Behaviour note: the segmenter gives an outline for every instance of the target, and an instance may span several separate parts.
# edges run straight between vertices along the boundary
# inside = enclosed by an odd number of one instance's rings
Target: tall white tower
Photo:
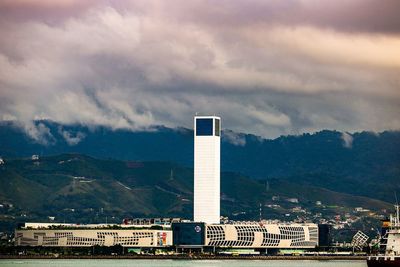
[[[214,116],[195,116],[194,119],[194,221],[199,222],[203,222],[211,224],[216,224],[220,223],[220,142],[221,122],[220,117]]]

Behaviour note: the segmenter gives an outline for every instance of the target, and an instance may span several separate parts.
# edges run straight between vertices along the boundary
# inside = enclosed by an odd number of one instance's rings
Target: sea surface
[[[332,261],[334,260],[326,261],[296,260],[280,261],[282,260],[156,260],[120,259],[116,260],[112,259],[103,259],[99,260],[89,259],[55,259],[53,260],[33,259],[25,260],[0,260],[0,266],[11,267],[22,266],[41,267],[45,267],[49,266],[54,267],[67,267],[71,266],[78,267],[101,267],[105,266],[128,267],[200,267],[272,267],[325,267],[367,267],[366,261]]]

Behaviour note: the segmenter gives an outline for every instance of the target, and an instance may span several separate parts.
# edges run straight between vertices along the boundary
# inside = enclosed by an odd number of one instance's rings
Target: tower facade
[[[221,122],[220,117],[214,116],[195,116],[194,119],[194,221],[199,222],[204,222],[210,224],[220,223],[220,144]]]

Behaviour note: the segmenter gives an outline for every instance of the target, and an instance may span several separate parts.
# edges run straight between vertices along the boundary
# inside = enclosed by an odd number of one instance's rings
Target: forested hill
[[[236,133],[226,129],[222,136],[221,158],[223,171],[235,172],[257,179],[284,179],[323,187],[330,190],[380,199],[390,202],[394,202],[394,192],[400,190],[400,132],[390,131],[379,133],[364,132],[351,134],[325,130],[317,133],[294,136],[284,136],[271,140],[249,134]],[[160,126],[150,131],[134,132],[127,130],[113,130],[103,127],[91,128],[75,125],[63,125],[46,121],[37,122],[46,134],[42,140],[33,140],[12,123],[2,123],[0,127],[0,156],[6,158],[26,157],[36,154],[42,156],[66,153],[80,153],[98,158],[110,159],[149,161],[168,161],[189,167],[193,167],[193,131],[185,128],[172,129]]]
[[[6,160],[0,167],[0,201],[2,205],[0,222],[7,222],[7,217],[11,222],[24,221],[46,221],[49,216],[56,217],[59,222],[64,220],[83,223],[104,221],[106,216],[118,223],[125,217],[180,217],[191,219],[193,212],[193,169],[166,162],[142,162],[134,161],[102,160],[78,154],[65,154],[56,156],[44,157],[37,160],[27,159]],[[370,198],[337,192],[316,186],[294,182],[283,179],[257,180],[232,172],[221,172],[221,214],[232,219],[257,220],[259,216],[259,203],[264,204],[264,216],[271,219],[292,220],[305,214],[292,212],[292,208],[300,206],[314,213],[320,212],[329,218],[334,214],[341,214],[362,206],[379,213],[391,207],[390,203]],[[287,202],[289,198],[298,198],[298,203]],[[274,204],[280,205],[272,209],[267,207]],[[323,206],[315,205],[318,200]],[[291,217],[287,217],[286,213],[292,213]],[[274,200],[273,196],[280,198]]]

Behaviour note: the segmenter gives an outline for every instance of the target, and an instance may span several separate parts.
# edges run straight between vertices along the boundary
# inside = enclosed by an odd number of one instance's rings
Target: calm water
[[[12,267],[20,266],[45,267],[49,266],[54,267],[65,267],[69,266],[80,267],[80,266],[87,267],[100,267],[105,266],[128,267],[187,267],[240,267],[244,266],[249,267],[293,267],[297,266],[312,267],[366,267],[367,265],[365,261],[287,261],[280,261],[276,260],[268,261],[256,260],[252,261],[246,260],[187,260],[111,260],[104,259],[100,260],[95,260],[87,259],[85,260],[0,260],[0,266],[14,266]]]

